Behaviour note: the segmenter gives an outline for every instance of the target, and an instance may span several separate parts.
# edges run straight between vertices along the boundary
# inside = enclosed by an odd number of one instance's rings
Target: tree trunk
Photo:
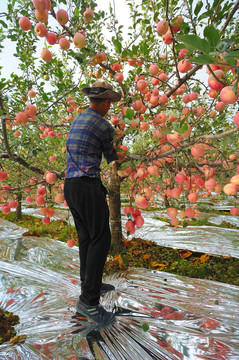
[[[17,197],[18,205],[16,209],[16,215],[17,219],[21,219],[22,217],[22,194],[21,192],[17,194]]]
[[[170,205],[167,195],[165,195],[164,198],[164,204],[166,208],[170,207]]]
[[[112,171],[110,175],[109,187],[108,188],[109,205],[110,219],[111,233],[112,243],[115,244],[121,244],[122,242],[123,235],[122,234],[121,213],[121,209],[120,186],[120,181],[119,177],[117,173],[118,169],[118,165],[119,164],[115,163],[112,166]]]

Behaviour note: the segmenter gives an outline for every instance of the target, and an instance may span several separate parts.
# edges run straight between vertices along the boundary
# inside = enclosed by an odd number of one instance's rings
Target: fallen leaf
[[[146,260],[150,259],[151,255],[150,254],[147,254],[143,255],[143,260],[148,261]]]
[[[203,263],[209,260],[210,258],[210,256],[206,254],[205,254],[201,256],[200,259],[201,263]]]
[[[190,257],[192,254],[192,252],[187,250],[182,250],[184,251],[180,251],[179,254],[182,259]]]
[[[156,267],[165,268],[169,265],[167,264],[160,264],[155,261],[153,261],[150,263],[152,267]]]
[[[123,260],[120,254],[116,256],[115,255],[114,260],[120,262],[118,263],[123,264]]]

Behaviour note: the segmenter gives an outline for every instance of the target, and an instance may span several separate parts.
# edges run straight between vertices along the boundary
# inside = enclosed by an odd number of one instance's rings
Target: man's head
[[[103,117],[106,115],[110,108],[112,101],[111,99],[95,98],[90,97],[90,107],[94,109]]]
[[[109,84],[110,83],[98,81],[94,83],[93,82],[92,87],[87,87],[82,89],[82,93],[90,98],[90,106],[94,109],[99,112],[101,116],[105,116],[109,110],[110,106],[112,102],[117,102],[120,100],[121,96],[120,94],[114,91],[113,92],[113,87]]]

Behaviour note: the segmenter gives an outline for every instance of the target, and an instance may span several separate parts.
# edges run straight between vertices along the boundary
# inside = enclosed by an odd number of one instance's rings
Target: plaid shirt
[[[102,152],[108,163],[118,159],[117,153],[113,147],[113,128],[108,121],[101,117],[99,113],[92,108],[88,108],[87,110],[77,116],[72,123],[66,144],[67,148],[67,169],[66,178],[86,176],[96,178],[100,178],[100,166],[102,158]]]

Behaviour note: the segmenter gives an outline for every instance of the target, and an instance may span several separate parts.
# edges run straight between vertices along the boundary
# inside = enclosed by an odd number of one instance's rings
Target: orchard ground
[[[5,342],[10,340],[11,345],[13,342],[14,344],[14,340],[20,340],[15,338],[20,338],[15,336],[16,335],[16,331],[14,329],[14,325],[17,325],[19,322],[19,318],[17,315],[13,315],[12,313],[7,311],[0,308],[0,345]]]
[[[177,249],[157,245],[156,243],[135,237],[130,241],[124,238],[122,244],[112,244],[109,254],[109,261],[106,262],[104,273],[106,275],[118,272],[116,271],[126,270],[131,267],[137,267],[168,272],[180,275],[217,281],[239,286],[239,259],[228,256],[215,256],[198,252],[190,251],[186,249]],[[40,218],[22,214],[22,219],[17,219],[16,213],[12,212],[8,215],[0,213],[0,217],[12,222],[20,226],[29,230],[23,236],[35,236],[46,237],[65,242],[74,239],[77,247],[77,235],[74,226],[70,226],[66,220],[52,220],[49,225],[44,225]],[[198,226],[203,225],[216,226],[207,220],[198,220],[192,219],[179,223],[183,226],[194,225]],[[220,226],[238,229],[237,226],[225,221]],[[222,213],[213,209],[213,214]],[[168,221],[168,219],[160,218],[160,220]]]

